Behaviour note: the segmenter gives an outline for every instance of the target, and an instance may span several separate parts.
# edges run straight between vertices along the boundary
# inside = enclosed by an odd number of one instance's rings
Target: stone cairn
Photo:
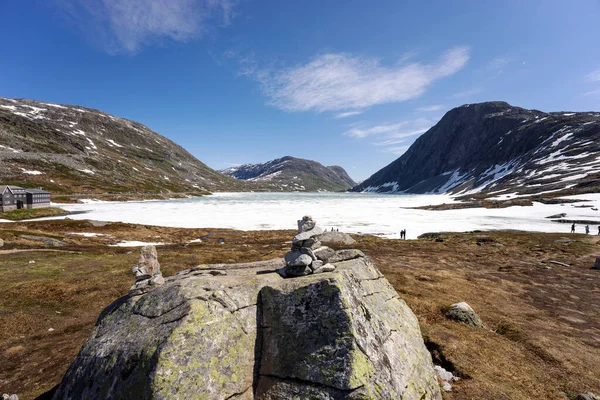
[[[283,277],[294,277],[333,271],[337,267],[327,263],[328,259],[336,253],[328,247],[322,246],[319,240],[319,236],[324,233],[323,229],[317,226],[315,221],[309,216],[305,216],[300,220],[298,220],[298,231],[292,240],[292,244],[291,251],[285,255],[285,260],[286,266],[277,271]]]
[[[154,287],[162,285],[166,282],[165,281],[160,270],[156,248],[152,245],[146,245],[141,250],[137,265],[132,268],[132,272],[135,276],[136,282],[130,289],[130,295],[136,295],[145,293]]]

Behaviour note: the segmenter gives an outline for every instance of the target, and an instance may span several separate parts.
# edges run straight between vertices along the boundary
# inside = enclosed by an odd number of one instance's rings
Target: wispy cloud
[[[416,111],[423,112],[430,112],[437,111],[445,109],[445,106],[443,105],[431,105],[433,106],[428,106],[417,108]]]
[[[385,150],[385,152],[391,153],[396,155],[399,156],[403,155],[410,147],[411,146],[397,146],[393,147],[390,147]]]
[[[506,67],[511,61],[511,59],[506,57],[496,57],[491,60],[488,65],[488,68],[493,71],[497,73],[502,73],[505,66]]]
[[[401,132],[387,136],[387,139],[379,142],[376,142],[375,145],[380,146],[386,146],[403,143],[407,141],[407,139],[426,132],[429,128],[418,129],[413,131]]]
[[[586,79],[593,82],[600,82],[600,69],[599,69],[592,72],[586,76]]]
[[[348,130],[343,134],[349,136],[359,138],[363,138],[369,136],[387,133],[389,134],[393,133],[397,133],[401,128],[407,125],[407,122],[400,122],[402,123],[390,124],[389,123],[368,127],[355,127]]]
[[[136,53],[145,45],[166,40],[179,41],[185,41],[203,36],[215,26],[224,26],[229,24],[234,15],[235,0],[56,0],[58,5],[77,23],[88,37],[92,38],[109,53]]]
[[[600,95],[600,89],[595,89],[597,90],[594,90],[583,93],[583,96],[595,96]]]
[[[335,117],[337,119],[345,118],[362,114],[362,111],[347,111],[349,112],[344,112],[336,114]]]
[[[456,93],[453,95],[449,97],[452,99],[459,99],[471,96],[482,92],[482,88],[476,88],[468,90],[467,90]]]
[[[375,125],[359,125],[353,124],[344,134],[352,137],[361,138],[376,136],[378,140],[372,143],[376,146],[381,147],[383,152],[389,152],[398,155],[403,154],[413,141],[435,124],[433,120],[426,118],[416,118],[418,119],[404,121],[397,123],[386,123]]]
[[[286,69],[271,69],[259,68],[255,62],[242,63],[244,73],[261,83],[264,92],[269,98],[269,104],[287,111],[344,112],[359,111],[375,105],[405,101],[421,96],[437,80],[453,75],[464,67],[469,59],[469,48],[459,46],[444,53],[437,62],[428,64],[414,62],[409,64],[401,63],[391,66],[384,66],[379,60],[340,53],[331,53],[320,55],[306,64]]]

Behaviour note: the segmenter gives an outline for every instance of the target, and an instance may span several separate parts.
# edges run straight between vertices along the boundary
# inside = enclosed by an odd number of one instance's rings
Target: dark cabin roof
[[[50,194],[49,192],[41,189],[25,189],[26,194],[27,193],[36,194]]]
[[[1,194],[5,193],[7,189],[14,194],[23,194],[27,193],[36,194],[50,194],[50,193],[41,189],[26,189],[21,187],[10,185],[3,185],[5,186],[0,186],[0,194]]]
[[[3,186],[1,191],[0,193],[5,193],[7,189],[12,193],[15,194],[23,194],[25,193],[25,189],[21,188],[21,187],[9,185],[4,185],[6,186]]]

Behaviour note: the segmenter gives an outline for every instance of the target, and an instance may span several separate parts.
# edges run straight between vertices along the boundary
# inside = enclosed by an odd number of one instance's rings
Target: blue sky
[[[184,147],[202,161],[216,169],[290,155],[343,166],[354,179],[363,180],[395,159],[423,132],[437,122],[447,110],[462,104],[501,99],[514,105],[546,111],[600,110],[600,1],[377,1],[155,0],[0,0],[2,51],[0,58],[0,96],[82,105],[139,121]]]

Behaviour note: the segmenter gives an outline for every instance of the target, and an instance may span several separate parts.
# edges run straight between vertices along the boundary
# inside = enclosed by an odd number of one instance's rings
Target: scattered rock
[[[3,394],[2,397],[3,400],[19,400],[17,395],[15,394],[10,395],[6,394]]]
[[[335,255],[335,250],[332,249],[326,246],[322,246],[315,250],[314,249],[314,253],[318,260],[325,262],[323,263],[327,263],[330,258]]]
[[[223,276],[227,275],[227,273],[226,271],[216,270],[212,270],[208,272],[210,275],[217,276]]]
[[[20,235],[21,238],[26,240],[40,242],[44,243],[46,245],[54,247],[58,247],[66,245],[66,243],[60,240],[52,238],[42,236],[24,235]]]
[[[560,214],[555,214],[547,217],[545,217],[549,219],[556,218],[563,218],[567,216],[567,213],[558,213]]]
[[[355,240],[351,236],[346,233],[335,231],[325,231],[318,239],[324,244],[339,244],[350,245],[355,243]]]
[[[3,247],[4,245],[4,240],[0,238],[0,247]]]
[[[597,257],[595,261],[595,264],[593,268],[592,269],[596,270],[600,270],[600,257]]]
[[[110,222],[105,221],[89,220],[88,222],[94,227],[102,227],[106,226],[110,224]]]
[[[334,272],[307,276],[301,279],[281,279],[278,274],[260,273],[283,261],[255,263],[253,268],[240,268],[238,264],[222,267],[228,272],[227,284],[208,275],[195,275],[190,271],[166,278],[166,284],[139,296],[125,296],[115,301],[102,312],[88,339],[64,376],[54,395],[56,399],[80,399],[131,398],[133,392],[147,399],[171,398],[242,399],[405,399],[442,400],[430,353],[425,347],[417,318],[368,258],[359,258],[338,263]]]
[[[481,319],[469,305],[465,302],[460,302],[451,305],[449,311],[444,315],[449,319],[461,322],[473,327],[482,328],[484,327],[483,321]]]
[[[31,260],[27,263],[30,264],[35,264],[35,260]]]
[[[477,237],[476,235],[476,241],[479,243],[493,243],[495,240],[491,237],[482,235],[478,235]]]
[[[418,236],[417,239],[434,239],[438,238],[443,234],[436,232],[427,232],[429,233],[425,233]]]
[[[435,242],[444,242],[444,239],[438,237],[438,238],[435,239]]]
[[[442,367],[437,365],[434,368],[436,372],[437,375],[442,382],[442,387],[444,391],[448,392],[452,391],[452,383],[459,380],[460,378],[453,375],[452,372],[448,371]]]
[[[476,245],[481,246],[483,246],[483,242],[476,242]]]
[[[549,260],[548,262],[552,264],[558,265],[566,267],[570,267],[570,265],[565,263],[560,262],[553,260]]]
[[[316,274],[327,272],[333,272],[336,268],[336,266],[332,264],[324,264],[324,265],[313,270],[313,273]]]
[[[310,268],[314,271],[320,268],[324,265],[323,261],[319,260],[312,261]]]
[[[291,251],[286,254],[284,258],[287,265],[291,267],[308,266],[313,262],[313,260],[310,255],[302,253],[301,251]]]
[[[575,240],[571,240],[571,239],[564,237],[562,237],[554,241],[556,243],[567,245],[571,243],[571,242],[575,242]]]
[[[493,243],[492,246],[497,247],[504,247],[504,245],[500,243]]]
[[[225,244],[225,239],[223,238],[219,238],[218,240],[218,244]]]
[[[349,260],[358,258],[365,257],[365,255],[362,251],[355,249],[345,249],[336,251],[334,255],[328,259],[328,263],[336,263]]]
[[[165,281],[160,270],[160,266],[155,246],[151,245],[147,245],[141,248],[138,264],[131,269],[136,278],[136,282],[130,289],[130,295],[137,295],[142,294],[152,289],[157,286],[163,285]]]
[[[509,272],[514,270],[514,267],[510,266],[500,266],[498,269],[499,272]]]
[[[578,395],[576,398],[576,400],[600,400],[600,396],[598,396],[591,392],[586,392],[588,393],[583,393]]]

